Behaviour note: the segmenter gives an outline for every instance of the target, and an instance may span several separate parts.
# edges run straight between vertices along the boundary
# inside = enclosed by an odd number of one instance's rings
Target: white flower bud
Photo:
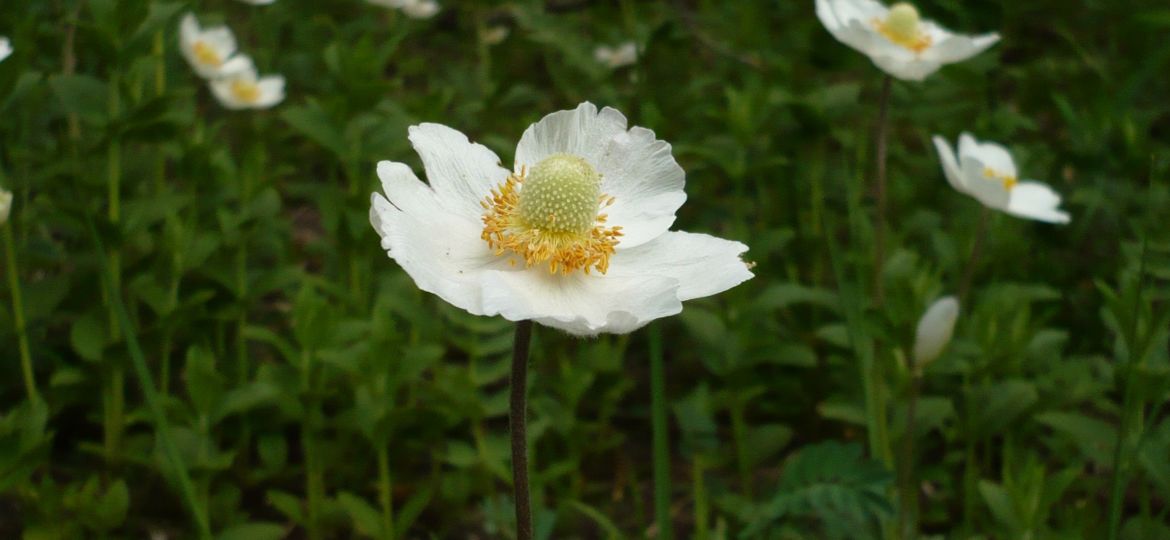
[[[10,192],[0,188],[0,226],[5,225],[9,219],[13,194]]]
[[[951,340],[955,323],[959,312],[959,304],[956,298],[952,296],[946,296],[934,302],[926,311],[918,322],[913,353],[916,367],[920,369],[936,359]]]

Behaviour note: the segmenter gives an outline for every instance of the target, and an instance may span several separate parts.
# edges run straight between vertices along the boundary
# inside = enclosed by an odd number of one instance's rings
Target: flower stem
[[[704,475],[705,467],[702,454],[697,453],[693,456],[692,463],[692,486],[694,505],[695,535],[694,536],[695,540],[707,540],[708,536],[708,505],[704,480]]]
[[[917,534],[918,499],[914,473],[914,441],[916,425],[916,409],[921,389],[922,379],[921,374],[917,372],[918,367],[911,359],[910,370],[912,379],[908,398],[906,426],[903,438],[899,471],[899,480],[902,502],[900,509],[900,538],[913,540]]]
[[[125,399],[124,394],[124,372],[121,365],[112,365],[106,389],[104,440],[104,448],[107,461],[116,461],[124,424]],[[122,156],[121,141],[115,137],[108,144],[107,155],[108,219],[112,227],[117,228],[120,223],[120,198],[122,167]],[[121,272],[121,250],[116,246],[110,248],[108,255],[110,278],[108,285],[109,329],[111,341],[118,341],[123,330],[119,325],[119,321],[114,312],[114,303],[120,299],[122,281]],[[110,74],[108,110],[111,118],[116,118],[120,113],[120,75],[116,71]]]
[[[984,247],[987,225],[990,215],[990,211],[985,205],[981,210],[975,233],[974,243],[960,282],[958,296],[959,294],[959,306],[965,305],[969,293],[975,270],[980,261]]]
[[[663,362],[662,339],[660,326],[654,325],[649,330],[650,363],[651,371],[650,377],[652,405],[652,432],[655,516],[658,531],[656,538],[670,540],[673,536],[670,515],[671,482],[670,475],[670,453],[667,412],[667,405],[665,393],[665,372]]]
[[[876,139],[876,190],[877,208],[874,226],[875,233],[874,292],[875,305],[880,306],[884,303],[884,284],[882,278],[886,249],[886,228],[888,208],[887,179],[888,130],[889,103],[892,84],[892,76],[886,75],[883,80],[879,103],[879,112]]]
[[[28,399],[34,403],[40,400],[39,394],[36,386],[27,334],[26,322],[24,318],[23,302],[18,273],[18,267],[15,257],[14,239],[11,222],[2,225],[5,245],[8,275],[8,279],[12,297],[12,306],[18,341],[22,371]]]
[[[382,513],[381,513],[383,533],[381,537],[384,540],[393,540],[395,536],[391,476],[389,467],[388,448],[384,445],[379,447],[377,456],[379,473],[379,497]]]
[[[532,329],[532,322],[525,320],[517,323],[514,341],[511,377],[510,415],[509,421],[511,444],[514,494],[517,540],[531,540],[533,532],[529,482],[526,427],[526,402],[527,370]]]

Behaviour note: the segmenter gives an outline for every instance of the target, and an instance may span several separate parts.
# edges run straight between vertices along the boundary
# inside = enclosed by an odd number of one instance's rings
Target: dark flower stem
[[[511,378],[510,414],[509,419],[512,456],[513,482],[517,540],[532,540],[532,515],[528,474],[527,438],[526,433],[526,397],[527,369],[532,329],[532,321],[521,321],[517,323],[514,341]]]
[[[979,263],[981,258],[985,240],[987,225],[989,218],[990,211],[985,205],[981,211],[975,234],[973,246],[961,279],[958,291],[960,306],[964,306],[968,297],[975,270]]]
[[[886,228],[888,208],[887,183],[887,162],[888,146],[887,142],[889,127],[889,106],[892,83],[892,76],[886,75],[883,80],[879,103],[879,113],[876,138],[876,190],[877,208],[874,227],[875,237],[874,298],[877,306],[883,305],[884,299],[884,286],[882,278],[886,251]]]

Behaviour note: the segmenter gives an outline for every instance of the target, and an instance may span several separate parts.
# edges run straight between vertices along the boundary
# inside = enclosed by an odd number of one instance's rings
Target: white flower
[[[285,95],[284,90],[285,80],[282,76],[274,75],[259,77],[254,67],[249,59],[247,69],[210,81],[209,85],[217,100],[225,107],[232,110],[249,109],[267,109],[283,101]]]
[[[233,74],[247,69],[252,63],[245,55],[237,54],[237,44],[233,34],[226,26],[220,26],[204,29],[200,27],[194,15],[188,13],[182,18],[180,26],[180,50],[194,70],[203,78],[212,79]]]
[[[370,3],[387,7],[398,9],[408,16],[417,19],[424,19],[429,18],[437,14],[440,9],[438,2],[434,0],[366,0]]]
[[[959,138],[958,159],[948,143],[940,136],[934,136],[933,141],[940,156],[943,170],[948,181],[955,189],[975,198],[988,207],[1003,211],[1018,217],[1053,223],[1067,223],[1071,220],[1069,214],[1058,209],[1062,198],[1046,184],[1032,180],[1019,180],[1016,166],[1011,156],[1005,148],[995,143],[980,143],[967,133],[963,133]]]
[[[0,226],[5,225],[9,219],[13,197],[12,193],[0,187]]]
[[[816,0],[816,12],[822,23],[837,40],[865,54],[881,69],[899,79],[920,81],[946,64],[961,62],[986,50],[1000,39],[997,33],[972,36],[954,34],[931,21],[921,20],[915,7],[903,1],[888,8],[875,0]]]
[[[604,46],[598,46],[594,52],[594,56],[597,61],[612,69],[630,65],[636,62],[637,58],[637,46],[632,40],[615,47]]]
[[[920,369],[936,359],[951,340],[955,323],[959,312],[959,304],[956,298],[952,296],[946,296],[936,301],[928,308],[919,321],[916,330],[914,349],[914,355],[915,365]]]
[[[723,292],[753,276],[739,256],[749,248],[743,244],[706,235],[669,230],[684,199],[684,173],[671,155],[671,146],[643,127],[627,128],[627,120],[619,111],[583,103],[574,110],[552,113],[526,130],[517,146],[513,171],[503,167],[495,153],[452,129],[435,123],[410,127],[409,138],[422,160],[430,184],[421,182],[405,164],[383,161],[377,168],[384,192],[372,195],[371,222],[382,239],[382,245],[422,289],[476,315],[500,315],[511,321],[532,320],[579,336],[630,332],[653,320],[681,312],[683,301]]]
[[[268,5],[272,4],[276,2],[276,0],[239,0],[239,1],[250,4],[255,5]]]
[[[0,61],[2,61],[12,54],[13,50],[10,41],[7,37],[0,37]]]

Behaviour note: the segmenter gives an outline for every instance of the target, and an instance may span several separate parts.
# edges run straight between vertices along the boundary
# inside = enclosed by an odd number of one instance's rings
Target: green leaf
[[[1111,467],[1113,462],[1113,452],[1117,439],[1117,428],[1109,423],[1104,421],[1074,413],[1053,412],[1041,413],[1035,417],[1036,421],[1049,427],[1063,435],[1079,449],[1081,454],[1100,466]]]
[[[279,540],[285,538],[288,533],[287,528],[279,524],[271,523],[256,522],[243,524],[235,525],[223,530],[216,536],[216,540]]]
[[[1039,398],[1038,393],[1033,383],[1021,380],[1008,380],[994,383],[984,387],[972,389],[968,394],[966,406],[971,408],[972,424],[969,428],[973,437],[989,437],[998,433],[1014,421],[1035,404]]]
[[[49,78],[49,86],[66,112],[78,115],[84,121],[96,124],[102,124],[108,120],[108,88],[106,83],[88,75],[55,75]]]
[[[331,118],[316,101],[310,101],[306,104],[301,106],[291,106],[284,108],[280,115],[283,120],[296,130],[322,146],[344,161],[347,157],[345,138]]]
[[[101,360],[103,350],[108,343],[107,339],[107,329],[105,321],[101,320],[95,312],[90,312],[73,323],[70,332],[70,342],[75,352],[84,359],[95,362]]]
[[[359,534],[372,537],[382,537],[381,514],[363,499],[349,492],[342,492],[337,495],[338,500],[352,520],[355,529]]]

